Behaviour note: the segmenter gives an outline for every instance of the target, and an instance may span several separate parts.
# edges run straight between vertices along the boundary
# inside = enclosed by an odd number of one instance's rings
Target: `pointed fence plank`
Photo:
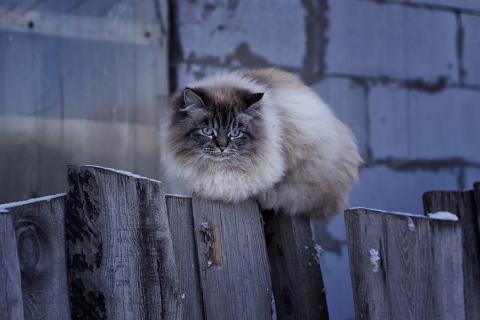
[[[234,204],[227,204],[198,198],[194,196],[192,201],[196,242],[204,304],[205,318],[211,320],[234,319],[271,319],[271,301],[272,295],[268,261],[260,213],[257,205],[253,200]]]
[[[464,286],[462,263],[462,232],[460,224],[456,221],[433,219],[421,216],[405,215],[358,208],[345,211],[352,284],[354,295],[356,319],[382,320],[427,319],[465,319]]]
[[[65,254],[65,213],[64,206],[65,194],[50,196],[4,205],[12,215],[17,242],[18,260],[21,272],[21,281],[24,315],[25,319],[68,319],[70,314],[67,290],[67,278]]]
[[[309,219],[304,217],[295,217],[280,215],[276,215],[271,212],[264,212],[267,246],[271,270],[272,283],[275,299],[276,312],[278,320],[289,319],[328,319],[328,313],[323,280],[321,270],[317,256],[316,245],[314,241]]]
[[[480,246],[479,225],[473,191],[434,191],[425,193],[423,196],[425,214],[440,211],[447,211],[455,214],[459,217],[463,236],[462,247],[463,245],[463,270],[465,287],[466,311],[466,315],[468,320],[478,319],[480,312]]]
[[[2,319],[9,320],[23,320],[24,316],[22,298],[19,263],[18,262],[17,247],[14,228],[11,214],[3,211],[0,207],[0,315],[2,315]]]
[[[193,320],[199,320],[204,319],[202,295],[200,281],[194,230],[192,206],[192,199],[186,197],[166,196],[167,209],[169,216],[170,227],[173,241],[173,245],[179,276],[179,286],[184,307],[184,319]]]
[[[70,300],[73,319],[164,319],[183,319],[181,297],[179,292],[177,272],[164,196],[161,183],[157,181],[104,168],[87,166],[83,167],[73,167],[68,168],[68,184],[66,226]]]

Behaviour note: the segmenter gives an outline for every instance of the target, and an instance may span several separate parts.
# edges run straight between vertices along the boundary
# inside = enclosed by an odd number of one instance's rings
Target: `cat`
[[[358,168],[362,161],[352,132],[339,120],[322,100],[293,74],[274,68],[230,72],[206,78],[192,84],[172,97],[169,116],[161,132],[161,159],[166,171],[185,182],[198,196],[228,202],[236,202],[256,196],[262,209],[269,209],[288,215],[304,215],[318,217],[328,217],[344,209],[349,191],[358,178]]]

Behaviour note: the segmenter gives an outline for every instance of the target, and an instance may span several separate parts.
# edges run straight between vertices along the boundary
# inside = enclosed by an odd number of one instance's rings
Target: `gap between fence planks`
[[[454,319],[465,320],[464,283],[462,265],[462,231],[459,222],[427,218],[422,216],[404,215],[359,208],[346,210],[345,214],[349,252],[350,266],[355,304],[356,319],[382,320],[429,319],[447,320]]]
[[[463,265],[463,272],[465,288],[465,297],[466,319],[471,320],[478,319],[480,312],[480,249],[479,220],[478,211],[480,207],[479,185],[477,183],[475,188],[476,196],[472,190],[462,191],[436,191],[426,192],[423,196],[425,214],[440,211],[447,211],[456,214],[459,218],[462,231]],[[475,200],[475,195],[477,198],[477,203]]]
[[[67,243],[67,263],[69,271],[69,286],[72,318],[81,319],[85,318],[102,319],[108,315],[109,319],[165,319],[183,319],[181,297],[179,292],[177,270],[162,186],[160,182],[138,176],[121,174],[117,171],[94,167],[80,167],[70,166],[68,170],[69,191],[67,195],[66,237]]]

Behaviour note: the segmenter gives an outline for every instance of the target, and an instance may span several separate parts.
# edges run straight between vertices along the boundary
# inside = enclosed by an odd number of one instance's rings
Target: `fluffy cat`
[[[361,160],[352,132],[337,119],[329,108],[315,93],[292,74],[272,68],[236,72],[214,76],[195,82],[173,97],[171,105],[171,113],[161,133],[161,155],[163,164],[167,172],[184,181],[196,194],[208,198],[231,202],[239,201],[256,196],[263,209],[270,209],[292,215],[312,215],[318,217],[330,216],[343,208],[352,185],[358,179],[358,170]]]

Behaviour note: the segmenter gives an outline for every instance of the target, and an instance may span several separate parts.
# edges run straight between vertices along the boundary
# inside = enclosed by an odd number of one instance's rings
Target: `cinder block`
[[[477,0],[405,0],[402,2],[407,3],[423,4],[436,5],[452,7],[452,9],[463,9],[480,10],[480,2]]]
[[[327,78],[311,86],[332,109],[341,121],[342,121],[352,130],[357,140],[360,152],[364,159],[367,155],[367,118],[366,99],[365,88],[348,79]]]
[[[458,189],[457,181],[459,168],[445,169],[436,171],[410,170],[397,171],[383,165],[373,167],[365,168],[361,170],[359,183],[354,186],[350,199],[350,207],[365,207],[393,211],[406,212],[414,214],[423,214],[422,195],[425,191],[435,190],[449,189],[453,190]]]
[[[447,89],[434,94],[419,91],[388,87],[372,87],[369,94],[370,128],[370,143],[374,158],[429,159],[444,159],[459,158],[471,161],[480,161],[480,141],[478,133],[480,114],[480,109],[478,103],[480,99],[480,91],[461,89]]]
[[[330,9],[329,13],[328,42],[326,58],[327,72],[374,76],[387,76],[397,78],[421,78],[427,81],[434,81],[441,77],[447,77],[449,81],[453,82],[457,81],[457,70],[455,40],[456,30],[456,23],[454,14],[450,12],[420,9],[404,6],[377,3],[368,1],[334,0],[329,2]]]
[[[471,84],[480,85],[480,17],[478,16],[462,15],[462,22],[464,29],[465,34],[464,39],[464,51],[463,62],[465,74],[464,79],[465,84]],[[480,5],[480,1],[478,1],[479,7]]]
[[[178,32],[183,53],[184,59],[204,64],[254,67],[272,64],[293,67],[301,67],[305,53],[306,41],[304,18],[306,14],[304,7],[297,2],[268,0],[269,1],[178,1]]]

